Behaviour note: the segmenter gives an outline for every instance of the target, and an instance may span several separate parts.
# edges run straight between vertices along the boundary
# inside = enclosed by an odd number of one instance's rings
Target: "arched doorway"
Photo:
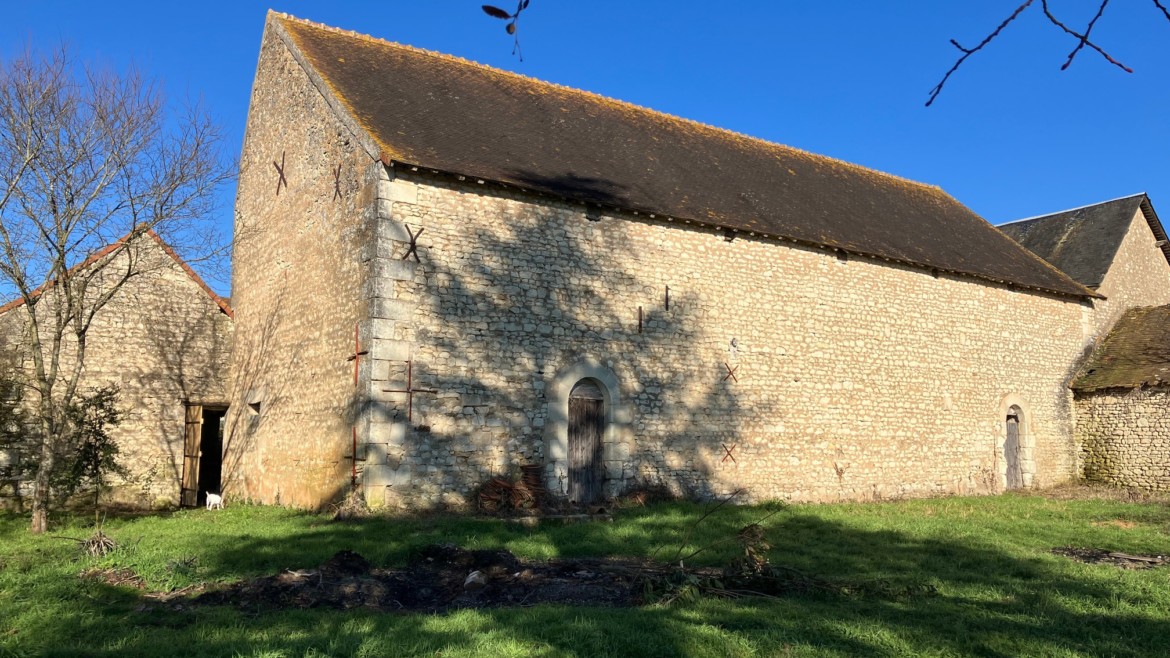
[[[1006,417],[1006,431],[1003,451],[1005,460],[1005,485],[1008,490],[1019,489],[1025,487],[1021,442],[1022,411],[1019,406],[1011,405],[1008,410]]]
[[[581,504],[592,504],[603,497],[603,440],[606,422],[605,400],[599,383],[591,379],[582,379],[575,384],[570,393],[568,401],[568,493],[569,501]]]

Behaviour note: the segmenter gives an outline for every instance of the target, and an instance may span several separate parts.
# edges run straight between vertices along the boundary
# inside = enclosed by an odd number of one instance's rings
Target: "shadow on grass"
[[[1165,581],[1125,579],[1041,555],[1020,558],[979,539],[924,539],[899,532],[859,530],[809,514],[783,512],[768,523],[772,561],[840,582],[882,580],[895,584],[930,583],[939,594],[900,599],[807,595],[778,599],[707,600],[685,605],[623,609],[548,607],[459,611],[437,615],[386,614],[369,611],[295,610],[245,610],[217,607],[138,611],[139,595],[91,581],[45,583],[46,595],[72,599],[57,614],[24,612],[18,631],[0,639],[0,646],[16,654],[79,651],[92,655],[202,655],[259,654],[398,655],[729,656],[794,652],[860,655],[954,654],[988,656],[1047,655],[1159,655],[1170,624],[1162,614],[1167,596]],[[440,518],[329,523],[316,516],[297,517],[298,533],[271,537],[216,535],[210,524],[199,554],[202,579],[314,566],[339,549],[355,550],[381,565],[403,564],[418,547],[440,541],[471,547],[505,547],[525,558],[605,554],[648,555],[656,545],[674,543],[698,510],[677,506],[631,512],[615,523],[528,528],[492,520]],[[759,507],[732,509],[703,523],[692,543],[702,545],[729,534],[762,514]],[[716,547],[704,559],[715,564],[734,554],[733,548]]]

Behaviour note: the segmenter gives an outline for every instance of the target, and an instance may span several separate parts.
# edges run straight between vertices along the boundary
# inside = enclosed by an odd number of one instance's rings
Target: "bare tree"
[[[95,318],[128,281],[159,265],[150,259],[137,257],[136,240],[152,232],[194,256],[206,256],[218,241],[209,221],[218,187],[229,179],[231,169],[221,155],[221,130],[197,107],[178,117],[168,114],[159,85],[133,70],[125,74],[74,66],[63,48],[46,57],[28,53],[0,64],[0,292],[18,299],[9,312],[23,313],[25,347],[32,362],[26,380],[37,464],[32,497],[32,532],[47,530],[50,478],[61,447],[75,430],[67,412],[79,397],[86,363],[86,336]]]
[[[1112,65],[1128,73],[1133,73],[1132,69],[1116,59],[1091,39],[1092,31],[1107,10],[1110,0],[1100,0],[1094,15],[1087,23],[1082,32],[1073,28],[1065,21],[1057,17],[1052,10],[1048,0],[1040,0],[1039,4],[1046,20],[1053,26],[1077,41],[1060,70],[1067,70],[1079,53],[1086,48],[1094,51]],[[1023,12],[1036,4],[1036,0],[1023,0],[1002,22],[976,45],[969,48],[962,45],[952,38],[950,42],[961,54],[935,87],[931,89],[926,106],[932,105],[949,79],[967,59],[990,44],[1000,33],[1020,16]],[[1162,0],[1152,0],[1153,4],[1169,22],[1170,10]]]

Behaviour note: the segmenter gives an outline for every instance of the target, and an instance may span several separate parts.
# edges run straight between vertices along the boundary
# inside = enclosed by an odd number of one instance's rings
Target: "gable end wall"
[[[1105,296],[1106,300],[1095,300],[1088,336],[1090,341],[1095,342],[1103,338],[1126,310],[1141,306],[1160,306],[1170,303],[1170,266],[1161,248],[1155,246],[1156,239],[1140,208],[1136,213],[1097,292]]]
[[[144,239],[137,244],[143,272],[127,281],[115,297],[97,314],[87,336],[87,349],[82,389],[87,391],[110,383],[119,387],[117,402],[123,418],[109,433],[119,447],[118,462],[127,469],[126,475],[111,477],[112,491],[105,500],[141,507],[160,507],[178,505],[183,464],[184,412],[186,401],[223,404],[228,401],[228,372],[233,332],[232,321],[202,287],[151,239]],[[22,305],[0,315],[0,342],[25,355],[25,368],[32,368],[23,337],[28,325],[27,310]],[[75,344],[64,345],[62,369],[71,369],[75,361]],[[52,292],[38,304],[38,313],[48,313],[52,302]]]
[[[377,255],[370,234],[376,207],[377,180],[385,173],[333,109],[288,48],[277,23],[270,20],[261,49],[243,149],[235,219],[236,246],[233,256],[233,303],[239,331],[232,366],[232,405],[227,419],[225,487],[230,497],[316,508],[349,490],[353,448],[353,428],[362,412],[354,375],[355,327],[363,346],[369,339],[367,275]],[[279,173],[274,165],[283,162],[287,186],[277,191]]]

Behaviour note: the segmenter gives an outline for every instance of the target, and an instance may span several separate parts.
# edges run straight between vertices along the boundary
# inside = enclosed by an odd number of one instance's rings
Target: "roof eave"
[[[522,191],[540,196],[548,196],[574,203],[586,203],[636,215],[646,214],[651,218],[661,218],[670,221],[680,221],[687,225],[731,231],[740,234],[763,237],[796,243],[807,247],[832,249],[867,258],[900,264],[929,271],[936,271],[1016,288],[1044,293],[1072,299],[1106,299],[1103,295],[1069,279],[1075,285],[1084,291],[1079,293],[1023,284],[995,278],[987,275],[950,268],[943,268],[936,265],[876,254],[852,247],[824,242],[815,242],[800,238],[766,232],[761,230],[747,231],[693,218],[668,215],[657,210],[620,206],[602,206],[593,202],[560,195],[554,195],[511,182],[494,180],[471,174],[444,170],[395,158],[383,150],[377,159],[386,167],[394,168],[401,166],[416,171],[424,170],[432,174],[475,180]],[[1035,257],[1049,267],[1047,263]]]

